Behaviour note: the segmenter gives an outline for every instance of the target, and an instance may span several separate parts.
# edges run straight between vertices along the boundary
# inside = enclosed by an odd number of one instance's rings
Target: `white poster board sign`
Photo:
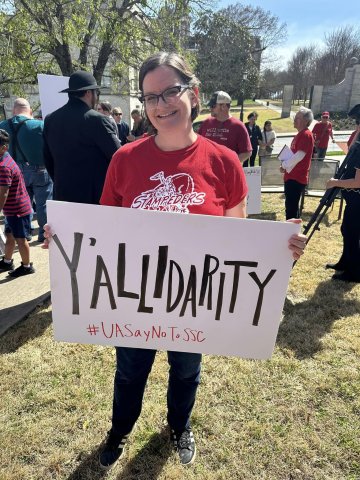
[[[50,269],[53,315],[55,339],[61,341],[240,356],[246,358],[266,359],[272,355],[293,261],[288,245],[289,236],[300,231],[300,226],[290,223],[183,214],[50,201],[48,205],[48,219],[53,235],[50,245]]]
[[[245,174],[248,187],[247,206],[247,214],[256,214],[261,213],[261,167],[257,166],[258,167],[246,167],[243,169]]]
[[[43,74],[38,74],[39,95],[40,99],[42,116],[44,118],[50,113],[56,110],[68,102],[68,97],[67,93],[58,93],[62,90],[68,88],[69,77]]]

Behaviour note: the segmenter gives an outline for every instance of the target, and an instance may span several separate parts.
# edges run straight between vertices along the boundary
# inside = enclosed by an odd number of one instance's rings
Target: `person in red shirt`
[[[7,223],[5,233],[6,237],[5,250],[5,255],[0,261],[0,272],[7,271],[9,276],[16,277],[34,273],[35,270],[30,262],[30,248],[27,239],[30,233],[30,217],[32,210],[30,199],[26,189],[25,183],[20,169],[8,152],[10,137],[6,131],[1,129],[0,132],[0,212],[3,210]],[[21,258],[21,265],[15,269],[12,257],[15,248],[15,244],[17,244]]]
[[[333,142],[335,141],[333,135],[332,125],[329,119],[329,112],[323,112],[321,117],[321,121],[317,122],[314,127],[312,131],[314,137],[316,153],[318,160],[324,160],[326,153],[328,145],[329,139],[331,137]]]
[[[147,119],[155,134],[121,147],[114,155],[109,166],[100,203],[104,205],[172,212],[180,214],[201,214],[245,218],[247,189],[244,171],[235,152],[195,133],[193,129],[193,122],[199,112],[199,81],[181,57],[175,53],[160,52],[149,57],[139,69],[139,88]],[[99,457],[100,466],[105,469],[110,468],[122,454],[128,437],[141,412],[144,390],[156,354],[156,350],[116,347],[117,364],[114,385],[112,426]],[[181,465],[191,464],[194,460],[196,452],[194,436],[191,428],[190,419],[200,379],[201,354],[168,351],[168,361],[170,365],[167,399],[168,412],[167,419],[171,432],[171,440],[178,454]],[[303,252],[306,241],[305,235],[293,235],[288,242],[296,260]],[[48,228],[46,234],[48,239],[51,235]]]
[[[295,116],[294,121],[294,127],[298,130],[298,134],[294,138],[291,144],[292,157],[282,163],[280,170],[284,175],[285,201],[286,219],[299,218],[299,205],[301,196],[308,182],[309,173],[314,143],[313,135],[308,127],[313,120],[313,115],[311,110],[303,107],[301,107]]]
[[[243,122],[231,116],[230,113],[231,98],[228,93],[221,91],[216,91],[207,105],[211,108],[211,116],[202,122],[199,130],[199,134],[221,145],[224,145],[236,152],[241,163],[247,161],[251,155],[253,150],[249,135]]]

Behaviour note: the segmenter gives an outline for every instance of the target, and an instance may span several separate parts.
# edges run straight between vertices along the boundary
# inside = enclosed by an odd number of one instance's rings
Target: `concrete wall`
[[[353,86],[350,98],[349,109],[358,104],[360,104],[360,64],[356,64],[353,68],[354,68],[353,77]]]
[[[354,106],[360,103],[360,64],[358,63],[350,67],[345,70],[345,77],[343,81],[336,85],[324,86],[323,89],[320,105],[319,107],[312,104],[312,109],[315,114],[320,113],[325,110],[332,112],[347,112]]]

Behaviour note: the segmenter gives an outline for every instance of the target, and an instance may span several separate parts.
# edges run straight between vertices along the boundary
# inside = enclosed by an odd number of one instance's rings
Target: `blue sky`
[[[276,52],[282,59],[279,64],[284,67],[294,51],[298,46],[305,46],[314,43],[322,44],[324,32],[329,32],[340,26],[349,25],[360,27],[360,8],[357,0],[260,0],[253,0],[249,1],[243,0],[239,2],[245,5],[258,6],[278,16],[281,22],[286,22],[287,26],[288,37],[285,43],[281,46],[276,48]],[[238,3],[234,0],[220,0],[217,9],[225,7],[231,4]]]

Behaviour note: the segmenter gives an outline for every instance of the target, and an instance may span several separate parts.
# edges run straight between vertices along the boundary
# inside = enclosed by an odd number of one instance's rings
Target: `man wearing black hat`
[[[115,125],[108,118],[94,110],[100,91],[95,79],[90,73],[83,71],[77,71],[69,77],[69,87],[59,93],[68,93],[69,97],[67,104],[45,117],[44,130],[44,155],[46,167],[54,183],[54,190],[53,199],[58,200],[83,203],[98,204],[101,195],[107,169],[113,154],[120,146]]]

